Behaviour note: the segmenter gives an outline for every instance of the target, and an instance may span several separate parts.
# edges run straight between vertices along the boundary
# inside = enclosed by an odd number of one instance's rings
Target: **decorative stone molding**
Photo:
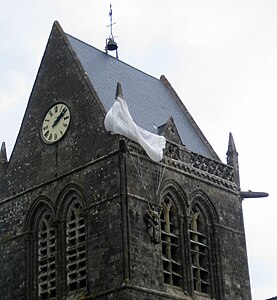
[[[233,167],[216,160],[211,159],[199,154],[190,151],[184,146],[168,141],[167,141],[165,150],[164,151],[164,157],[161,163],[174,168],[211,182],[222,187],[236,191],[238,188],[235,182],[234,173],[234,169]],[[148,157],[143,149],[139,145],[132,142],[128,140],[128,149],[131,154]]]

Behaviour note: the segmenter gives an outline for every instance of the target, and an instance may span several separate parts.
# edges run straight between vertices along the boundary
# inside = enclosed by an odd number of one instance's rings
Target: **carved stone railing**
[[[211,174],[224,179],[228,181],[230,181],[234,182],[234,169],[230,166],[211,159],[207,158],[203,156],[192,152],[191,155],[191,166],[195,168]]]
[[[161,163],[165,163],[167,165],[178,169],[185,172],[201,178],[212,182],[216,184],[232,190],[237,190],[237,187],[235,183],[234,173],[234,169],[230,166],[219,161],[211,159],[199,154],[189,151],[186,147],[167,141],[165,150],[164,151],[164,157]],[[147,156],[145,152],[139,145],[129,141],[128,144],[128,148],[131,153],[138,154],[141,156]]]

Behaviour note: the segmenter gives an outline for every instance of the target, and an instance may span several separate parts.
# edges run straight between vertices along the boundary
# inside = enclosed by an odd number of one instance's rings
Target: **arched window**
[[[87,283],[86,264],[86,240],[85,221],[83,216],[82,207],[78,201],[73,201],[69,209],[67,214],[66,227],[66,264],[67,284],[69,291],[73,291],[82,288],[86,287]]]
[[[207,227],[204,216],[201,211],[198,207],[194,207],[191,211],[191,219],[189,232],[190,236],[191,256],[192,262],[192,266],[193,286],[194,290],[201,293],[210,294],[210,288],[209,253],[209,249],[207,235]]]
[[[56,297],[56,244],[55,231],[53,225],[53,221],[50,212],[46,211],[42,216],[39,222],[38,227],[37,237],[38,265],[38,295],[39,299],[50,299]]]
[[[179,229],[178,224],[177,211],[175,206],[170,196],[166,196],[162,203],[162,210],[160,219],[161,223],[161,231],[162,253],[163,269],[164,279],[164,283],[176,286],[181,286],[182,282],[182,273],[180,253],[180,248]]]

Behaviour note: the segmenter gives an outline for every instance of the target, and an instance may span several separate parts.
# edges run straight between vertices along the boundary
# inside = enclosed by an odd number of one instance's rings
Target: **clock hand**
[[[52,128],[56,126],[62,117],[63,117],[67,110],[65,107],[53,123]]]

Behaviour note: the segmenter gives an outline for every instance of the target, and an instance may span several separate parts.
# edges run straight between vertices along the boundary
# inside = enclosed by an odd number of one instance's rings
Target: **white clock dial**
[[[70,122],[70,111],[67,105],[63,103],[57,103],[49,109],[44,118],[43,121],[41,132],[42,139],[47,143],[50,144],[54,143],[60,140],[65,134],[68,129]]]

